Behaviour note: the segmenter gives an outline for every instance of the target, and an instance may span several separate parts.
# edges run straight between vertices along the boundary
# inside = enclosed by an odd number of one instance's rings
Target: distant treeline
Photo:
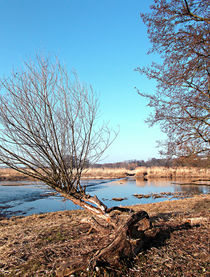
[[[198,156],[194,157],[190,156],[192,157],[182,157],[174,159],[166,159],[162,158],[162,159],[153,158],[146,161],[142,160],[131,160],[120,162],[113,163],[95,164],[90,167],[99,168],[125,168],[131,170],[135,169],[137,167],[146,166],[144,167],[163,166],[167,167],[178,166],[185,166],[196,167],[209,168],[210,166],[210,156]]]

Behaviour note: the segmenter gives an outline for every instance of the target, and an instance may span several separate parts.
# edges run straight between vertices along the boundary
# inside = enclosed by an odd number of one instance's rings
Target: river
[[[102,180],[83,180],[82,184],[87,186],[87,192],[92,195],[97,195],[99,199],[103,201],[108,207],[119,205],[125,206],[129,205],[151,203],[176,199],[178,194],[183,193],[183,197],[186,197],[188,193],[198,194],[210,192],[210,188],[206,182],[195,185],[188,180],[180,180],[152,179],[147,181],[129,178],[114,180],[108,179]],[[7,217],[16,216],[26,216],[28,215],[67,210],[77,209],[81,208],[72,203],[70,200],[66,200],[57,193],[56,193],[50,188],[40,182],[24,181],[9,182],[0,182],[0,214]],[[149,195],[147,198],[138,198],[134,196],[134,194]],[[169,195],[160,195],[157,198],[153,195],[162,193],[169,193]],[[116,201],[112,198],[123,198],[123,201]]]

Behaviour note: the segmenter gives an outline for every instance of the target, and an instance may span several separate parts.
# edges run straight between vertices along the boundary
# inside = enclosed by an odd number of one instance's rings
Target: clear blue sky
[[[146,65],[155,58],[146,54],[150,46],[147,36],[146,29],[139,15],[142,12],[148,11],[152,0],[0,0],[0,76],[7,76],[12,69],[20,66],[24,60],[33,57],[36,52],[40,53],[56,55],[65,63],[69,70],[76,69],[81,81],[91,83],[99,96],[101,107],[101,120],[110,120],[110,126],[115,127],[120,126],[120,132],[116,140],[106,153],[106,157],[102,162],[113,162],[134,159],[146,159],[159,156],[156,146],[156,141],[164,137],[158,127],[149,128],[144,122],[150,111],[146,106],[146,101],[136,94],[134,87],[138,87],[141,91],[150,92],[155,91],[155,83],[134,71],[135,67]]]

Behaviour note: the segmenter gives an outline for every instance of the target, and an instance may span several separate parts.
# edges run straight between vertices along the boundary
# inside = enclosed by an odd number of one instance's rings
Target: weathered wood
[[[145,225],[146,225],[148,229],[150,227],[150,223],[148,214],[144,211],[140,211],[130,216],[126,222],[126,223],[121,226],[116,230],[115,231],[115,236],[113,240],[110,244],[96,252],[90,263],[90,266],[94,267],[98,264],[97,263],[101,261],[107,263],[107,262],[113,265],[117,264],[121,258],[125,258],[125,257],[129,259],[133,257],[135,253],[136,245],[132,245],[132,241],[133,229],[134,225],[138,223],[139,221],[144,220],[144,226],[143,230],[146,230]]]
[[[186,220],[188,221],[185,221],[185,222],[190,224],[191,226],[200,225],[204,224],[208,222],[208,219],[204,217],[197,217],[195,218],[190,218]]]
[[[113,228],[114,227],[106,222],[105,221],[105,225],[102,224],[92,216],[93,217],[86,217],[81,220],[81,223],[87,223],[91,226],[88,232],[89,234],[93,228],[94,229],[104,234],[109,234]]]
[[[90,195],[85,194],[81,195],[76,192],[70,195],[61,191],[59,191],[63,197],[70,199],[73,203],[82,207],[92,215],[92,217],[83,219],[83,222],[89,223],[91,227],[88,232],[88,233],[92,231],[93,228],[98,231],[112,238],[111,243],[100,249],[95,253],[90,261],[89,266],[93,269],[98,263],[103,262],[107,263],[113,266],[120,262],[121,258],[131,259],[139,250],[143,244],[143,235],[144,231],[150,228],[150,222],[148,214],[144,211],[140,211],[135,213],[132,209],[120,207],[115,207],[109,208],[104,204],[95,196],[91,197]],[[66,269],[71,267],[71,263],[67,262],[68,266],[64,265],[65,271],[72,272]],[[127,213],[130,215],[125,222],[125,216],[121,217],[122,213]],[[78,271],[80,267],[81,269],[80,261],[78,264]],[[116,212],[117,210],[117,214],[112,212]]]
[[[81,195],[76,193],[71,195],[64,192],[56,188],[56,192],[57,191],[65,198],[70,200],[75,204],[83,208],[88,211],[92,214],[96,215],[97,217],[102,219],[108,222],[112,221],[111,220],[109,213],[106,212],[107,208],[107,206],[102,203],[97,197],[98,196],[91,197],[88,195]]]

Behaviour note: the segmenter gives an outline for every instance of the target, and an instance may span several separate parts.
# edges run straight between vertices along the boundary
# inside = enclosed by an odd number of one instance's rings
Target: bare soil
[[[108,266],[102,266],[93,271],[87,269],[76,273],[71,276],[151,276],[209,276],[209,245],[210,195],[199,195],[192,198],[142,205],[137,205],[132,207],[135,211],[144,210],[149,214],[153,225],[152,229],[145,232],[143,245],[139,254],[131,261],[124,261],[116,268],[112,268]],[[50,213],[25,217],[16,217],[0,220],[0,276],[64,276],[59,270],[60,266],[67,261],[77,261],[83,256],[90,258],[96,251],[110,242],[111,238],[94,230],[90,231],[90,227],[87,223],[83,223],[83,219],[87,216],[87,212],[80,210],[75,211],[69,211]]]

